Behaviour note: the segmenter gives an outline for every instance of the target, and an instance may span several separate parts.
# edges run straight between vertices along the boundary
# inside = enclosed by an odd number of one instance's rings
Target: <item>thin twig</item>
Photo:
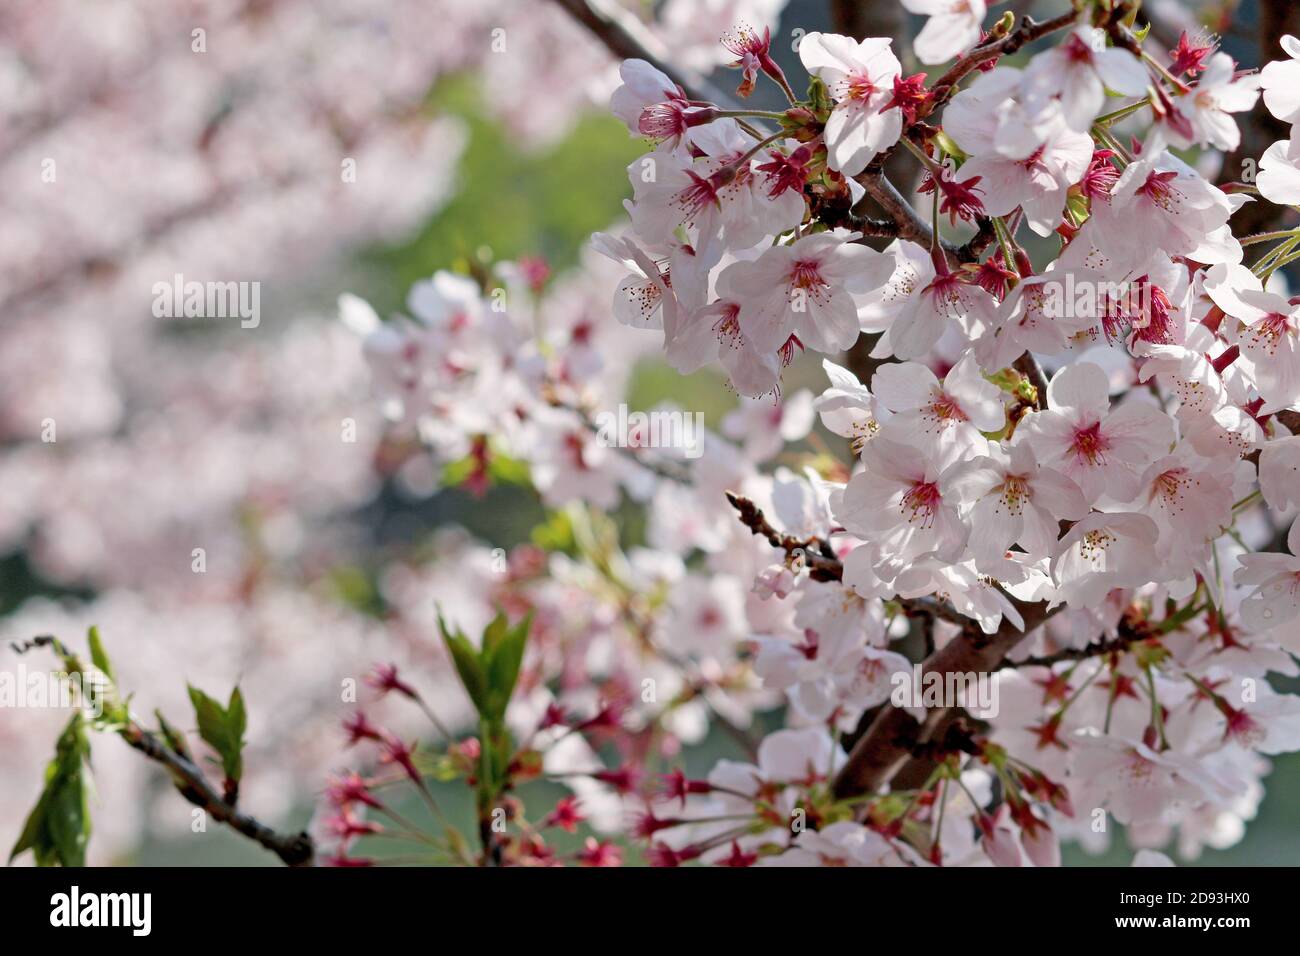
[[[129,715],[116,733],[127,744],[150,759],[161,764],[171,772],[178,790],[190,803],[202,809],[218,822],[223,823],[274,853],[286,864],[292,866],[310,865],[314,856],[314,845],[309,833],[282,834],[235,808],[212,786],[198,766],[185,756],[177,753]],[[42,635],[22,643],[11,643],[12,650],[21,654],[36,648],[51,647],[70,669],[81,670],[80,662],[58,639],[50,635]]]
[[[553,0],[600,40],[613,55],[622,59],[642,59],[654,66],[680,86],[691,100],[709,101],[733,109],[736,105],[732,98],[695,73],[675,66],[669,61],[667,49],[633,14],[604,0]]]
[[[229,805],[208,782],[197,766],[187,759],[173,752],[154,735],[131,720],[119,731],[119,735],[128,745],[166,767],[177,780],[179,790],[189,802],[202,809],[217,821],[223,823],[277,855],[286,864],[292,866],[310,865],[314,855],[313,841],[308,833],[282,834]]]

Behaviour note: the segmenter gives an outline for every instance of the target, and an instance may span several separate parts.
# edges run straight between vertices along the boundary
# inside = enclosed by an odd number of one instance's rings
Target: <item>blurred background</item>
[[[382,316],[401,309],[408,286],[438,269],[521,256],[544,258],[555,284],[584,259],[588,235],[620,221],[627,163],[645,150],[603,107],[618,78],[610,55],[557,6],[542,0],[113,0],[51,0],[3,5],[0,14],[0,422],[0,670],[19,666],[7,643],[50,632],[75,645],[97,623],[135,707],[187,725],[186,680],[220,697],[238,680],[251,710],[243,802],[268,822],[304,825],[326,773],[344,763],[337,688],[378,660],[397,660],[433,701],[458,697],[432,627],[431,600],[476,588],[465,532],[492,548],[529,541],[546,514],[530,491],[496,487],[483,500],[449,488],[409,439],[385,432],[357,339],[337,321],[336,297],[345,290],[368,298]],[[111,738],[95,740],[94,864],[264,864],[268,856],[222,831],[191,835],[188,810],[161,773]],[[773,25],[777,57],[800,87],[794,32],[826,29],[903,37],[913,29],[894,0],[675,0],[629,5],[687,67],[709,74],[727,57],[715,41],[739,20]],[[39,789],[64,712],[0,707],[0,845],[11,846]],[[1300,856],[1300,757],[1278,759],[1259,816],[1236,845],[1203,853],[1200,864],[1292,862]],[[1181,30],[1211,25],[1243,66],[1259,65],[1262,40],[1293,14],[1265,4],[1203,4],[1151,3],[1171,47]],[[261,320],[156,317],[153,286],[180,274],[187,280],[260,282]],[[648,357],[630,374],[628,406],[647,409],[668,397],[718,426],[735,397],[709,372],[683,379]],[[738,756],[733,742],[717,734],[684,755],[687,774],[702,776],[719,756]],[[1101,856],[1068,849],[1070,863],[1127,863],[1132,854],[1118,838]],[[792,368],[785,393],[821,388],[821,370],[811,361]],[[1242,155],[1257,155],[1280,134],[1248,128]],[[470,829],[473,813],[458,789],[438,795]],[[632,511],[617,516],[630,542],[642,533]],[[714,81],[730,89],[736,76],[721,70]],[[1013,5],[1059,12],[1060,3]]]

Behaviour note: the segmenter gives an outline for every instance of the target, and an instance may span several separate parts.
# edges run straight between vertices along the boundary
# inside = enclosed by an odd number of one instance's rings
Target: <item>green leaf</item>
[[[480,645],[480,660],[484,666],[485,670],[489,668],[490,663],[496,652],[497,648],[506,636],[509,629],[508,619],[503,612],[499,611],[484,630]]]
[[[488,470],[490,477],[498,482],[519,485],[528,485],[532,481],[529,466],[526,461],[509,457],[494,451],[489,463]]]
[[[236,685],[232,690],[226,709],[227,724],[231,735],[238,742],[241,751],[244,743],[244,735],[247,729],[247,716],[245,704],[241,689]]]
[[[45,775],[46,785],[36,805],[28,816],[21,833],[10,854],[10,861],[26,850],[31,849],[38,866],[84,866],[86,848],[91,831],[91,819],[88,806],[89,785],[83,768],[89,758],[89,746],[85,731],[85,721],[81,713],[76,712],[57,742],[55,757],[47,767]]]
[[[502,789],[513,751],[513,740],[502,720],[483,720],[480,724],[481,757],[478,776],[477,801],[480,815],[489,812]]]
[[[116,679],[110,662],[102,643],[97,626],[90,626],[88,634],[88,640],[93,664],[116,684]]]
[[[968,156],[949,135],[940,130],[935,136],[936,141],[944,153],[952,157],[960,163],[966,160]]]
[[[532,543],[548,552],[562,552],[572,555],[576,553],[576,545],[572,525],[564,511],[555,511],[550,513],[545,522],[533,528],[530,534]]]
[[[1162,633],[1168,633],[1179,629],[1185,624],[1206,610],[1208,606],[1198,605],[1194,595],[1192,600],[1185,607],[1161,621],[1156,629]]]
[[[478,653],[465,636],[460,631],[450,632],[439,611],[438,616],[438,626],[463,685],[471,701],[481,716],[487,714],[488,692],[488,681],[479,657]]]
[[[495,638],[489,652],[487,631],[484,636],[485,667],[487,671],[489,690],[490,717],[497,721],[503,720],[505,712],[517,681],[524,653],[532,618],[531,612],[513,628],[506,630]]]
[[[1069,193],[1067,199],[1067,209],[1072,216],[1076,223],[1081,224],[1089,218],[1090,214],[1090,204],[1088,198],[1080,193]]]
[[[187,685],[190,698],[194,707],[199,735],[219,755],[224,775],[228,781],[238,783],[242,775],[242,750],[244,746],[243,736],[246,729],[246,713],[240,689],[236,686],[230,696],[228,705],[224,708],[215,700],[191,685]]]
[[[467,456],[461,459],[447,463],[444,467],[441,480],[443,485],[450,487],[456,487],[465,482],[477,469],[478,464],[472,456]]]
[[[160,710],[155,709],[155,716],[159,724],[160,730],[168,746],[176,753],[188,759],[192,759],[184,735],[167,721]]]

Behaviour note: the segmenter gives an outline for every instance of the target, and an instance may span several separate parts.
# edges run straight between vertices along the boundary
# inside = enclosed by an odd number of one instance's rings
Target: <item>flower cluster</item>
[[[1184,38],[1163,57],[1102,5],[1042,23],[1004,19],[984,33],[982,4],[905,4],[931,17],[916,43],[923,63],[956,62],[937,80],[904,75],[888,39],[807,33],[797,48],[810,79],[803,99],[770,53],[771,30],[730,38],[746,97],[765,76],[791,101],[781,113],[704,100],[643,59],[624,62],[612,112],[654,147],[629,165],[631,232],[596,235],[592,247],[617,265],[613,317],[654,337],[625,335],[571,305],[529,328],[527,310],[485,308],[485,295],[519,280],[511,269],[476,284],[444,275],[412,291],[409,321],[360,320],[386,396],[445,456],[471,456],[470,473],[490,476],[494,454],[525,460],[544,501],[611,509],[624,493],[647,507],[651,551],[624,560],[639,599],[647,593],[636,569],[654,553],[668,609],[654,639],[669,661],[715,673],[747,668],[768,691],[785,691],[789,727],[765,738],[749,763],[721,762],[705,780],[669,773],[658,786],[635,786],[621,769],[588,774],[644,808],[627,823],[653,863],[912,865],[1057,863],[1063,837],[1096,846],[1115,819],[1138,848],[1177,843],[1184,856],[1235,841],[1260,800],[1266,755],[1300,749],[1300,701],[1271,689],[1267,674],[1296,675],[1300,558],[1254,548],[1300,550],[1300,523],[1285,529],[1300,497],[1300,316],[1280,273],[1300,241],[1292,229],[1239,241],[1229,220],[1254,194],[1283,203],[1292,169],[1286,142],[1271,148],[1258,182],[1216,186],[1170,148],[1234,149],[1241,141],[1234,116],[1264,100],[1278,118],[1293,122],[1289,61],[1246,74],[1210,43]],[[679,373],[719,366],[743,404],[694,461],[634,442],[615,450],[596,440],[592,421],[627,362],[599,360],[647,339]],[[919,657],[926,676],[988,678],[1001,689],[994,707],[977,707],[974,683],[933,703],[894,700]],[[814,411],[827,432],[848,439],[848,459],[806,454],[799,473],[772,461],[785,443],[808,437]],[[820,352],[830,387],[817,399],[782,393],[787,369],[804,352]],[[923,215],[884,176],[883,162],[903,149],[919,164]],[[1054,42],[1014,67],[999,58],[1049,34]],[[1264,240],[1275,245],[1248,268],[1244,249]]]
[[[643,58],[623,61],[609,108],[649,149],[629,165],[628,221],[594,237],[577,270],[553,276],[543,260],[496,261],[486,254],[411,287],[402,313],[384,319],[358,296],[340,298],[341,320],[360,340],[389,436],[375,452],[405,492],[459,487],[489,504],[533,490],[544,511],[527,544],[497,549],[453,531],[384,570],[385,627],[395,658],[372,671],[364,711],[347,701],[342,726],[369,769],[339,773],[326,789],[317,830],[334,865],[383,863],[382,837],[413,846],[412,862],[616,866],[637,852],[653,865],[1057,865],[1066,840],[1101,849],[1121,824],[1142,865],[1236,843],[1260,803],[1270,756],[1300,749],[1300,697],[1275,690],[1269,677],[1300,675],[1300,308],[1286,290],[1285,267],[1300,256],[1300,229],[1235,236],[1232,218],[1250,203],[1300,201],[1300,146],[1277,142],[1245,182],[1210,182],[1214,155],[1242,144],[1238,123],[1260,100],[1282,122],[1300,119],[1292,82],[1300,41],[1284,41],[1292,58],[1251,74],[1199,37],[1162,51],[1117,3],[1090,0],[1048,21],[986,20],[982,1],[904,0],[906,10],[927,16],[914,53],[945,73],[905,75],[891,40],[808,32],[797,45],[806,80],[789,77],[772,48],[777,4],[667,4],[687,67],[733,66],[742,101],[764,86],[788,102],[777,112],[722,98]],[[735,409],[707,424],[682,401],[627,413],[638,371],[661,361],[683,375],[714,368],[739,396]],[[459,782],[477,796],[478,848],[448,824],[432,783]],[[690,777],[677,758],[716,729],[741,751]],[[708,51],[693,41],[734,6],[753,16]],[[395,787],[412,787],[429,812],[415,823]],[[781,708],[783,726],[759,738],[755,716]],[[905,192],[889,178],[907,162],[916,175]],[[530,809],[541,783],[564,788]]]
[[[617,83],[616,67],[600,43],[557,4],[506,0],[432,5],[424,0],[200,0],[172,6],[134,0],[106,5],[53,0],[0,14],[0,81],[6,104],[0,132],[6,234],[0,256],[0,537],[5,678],[17,667],[8,645],[42,633],[77,633],[96,621],[110,637],[142,710],[182,713],[190,706],[176,673],[211,687],[242,677],[250,701],[279,700],[279,719],[262,723],[255,703],[244,798],[274,824],[311,796],[335,755],[340,681],[359,678],[371,654],[426,672],[425,692],[441,696],[455,679],[415,625],[427,602],[407,586],[416,571],[487,607],[489,584],[469,571],[492,568],[492,548],[445,535],[436,569],[374,528],[375,499],[391,479],[407,508],[437,485],[397,440],[384,442],[357,339],[317,309],[353,281],[355,250],[403,242],[451,199],[468,130],[455,101],[456,84],[473,75],[483,111],[526,150],[555,142]],[[137,759],[110,746],[96,753],[100,813],[90,859],[118,861],[142,840],[191,832],[189,814]],[[34,708],[0,726],[0,835],[12,846],[48,758],[60,712]],[[265,312],[258,327],[152,312],[152,287],[181,273],[190,281],[258,281]],[[700,71],[735,58],[715,40],[738,17],[767,18],[781,2],[744,0],[705,10],[691,0],[669,0],[650,32],[683,31],[696,39],[675,46]],[[379,627],[377,608],[392,612],[391,626]]]

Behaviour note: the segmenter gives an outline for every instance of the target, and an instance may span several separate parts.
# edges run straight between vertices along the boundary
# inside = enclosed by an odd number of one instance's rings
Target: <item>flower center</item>
[[[936,389],[932,400],[925,410],[926,417],[933,420],[939,430],[969,419],[955,399],[940,389]]]
[[[1185,495],[1195,481],[1184,468],[1176,468],[1162,473],[1155,479],[1153,489],[1153,497],[1158,496],[1166,508],[1175,512],[1183,510]]]
[[[678,192],[673,199],[673,205],[682,212],[682,225],[691,225],[706,205],[712,204],[720,208],[718,193],[719,186],[715,184],[714,177],[705,178],[690,170],[686,170],[687,175],[691,178],[691,184]]]
[[[1072,35],[1064,45],[1064,50],[1071,62],[1076,63],[1091,63],[1093,59],[1093,51],[1089,44],[1077,35]]]
[[[794,263],[788,278],[790,287],[789,294],[792,304],[797,299],[811,298],[820,305],[825,305],[830,299],[828,292],[829,285],[820,272],[820,262],[816,260],[799,260]],[[804,303],[800,302],[796,311],[804,311]]]
[[[735,303],[724,303],[721,316],[712,328],[719,340],[733,348],[738,348],[741,343],[741,331],[738,318],[741,307]]]
[[[1252,345],[1261,349],[1271,356],[1275,354],[1282,339],[1294,332],[1293,322],[1290,316],[1275,312],[1269,314],[1250,328],[1250,336]]]
[[[1145,182],[1136,192],[1147,197],[1154,203],[1167,211],[1173,211],[1175,192],[1171,184],[1177,175],[1175,171],[1157,172],[1153,170],[1148,176]]]
[[[1029,498],[1028,482],[1025,476],[1007,474],[999,490],[1000,503],[995,510],[1013,516],[1018,516],[1022,514],[1024,505]]]
[[[644,321],[650,321],[654,314],[660,307],[662,300],[662,291],[658,284],[651,281],[626,286],[623,293]]]
[[[845,95],[841,98],[861,102],[865,102],[875,93],[877,88],[868,75],[864,74],[854,74],[845,78]]]
[[[928,528],[932,526],[935,515],[943,499],[935,482],[917,481],[904,495],[901,502],[901,510],[905,513],[910,511],[908,524],[919,523],[922,528]]]
[[[1107,550],[1117,539],[1115,535],[1104,529],[1097,529],[1085,533],[1081,540],[1081,556],[1092,563],[1103,559]]]
[[[1109,449],[1109,442],[1101,432],[1100,421],[1083,428],[1077,428],[1074,433],[1072,444],[1072,449],[1076,457],[1080,462],[1093,466],[1104,463],[1104,453]]]

